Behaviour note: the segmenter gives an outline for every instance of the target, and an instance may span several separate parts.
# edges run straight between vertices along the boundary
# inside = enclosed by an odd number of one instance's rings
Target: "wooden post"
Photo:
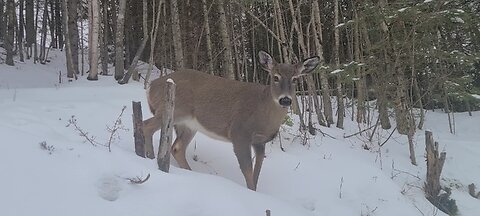
[[[137,155],[141,157],[145,157],[145,140],[143,132],[143,119],[142,115],[141,102],[138,102],[132,101],[132,108],[133,112],[132,116],[133,122],[134,135],[135,151]]]
[[[173,128],[173,121],[175,94],[175,84],[172,79],[168,79],[166,85],[166,96],[163,102],[165,106],[162,115],[162,119],[163,121],[161,129],[161,134],[158,154],[157,158],[157,162],[159,169],[165,172],[169,173],[170,159],[170,148],[172,144]]]
[[[425,189],[426,197],[431,199],[435,199],[439,195],[441,188],[440,181],[440,177],[445,160],[446,156],[446,152],[441,152],[439,156],[438,147],[438,142],[434,142],[433,135],[431,131],[426,131],[425,134],[426,141],[427,173],[427,179],[425,185]]]

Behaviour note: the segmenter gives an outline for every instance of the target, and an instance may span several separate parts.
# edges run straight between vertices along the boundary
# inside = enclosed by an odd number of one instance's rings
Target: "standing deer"
[[[277,133],[285,117],[295,95],[295,81],[297,77],[307,74],[314,70],[319,63],[319,56],[311,57],[298,64],[279,64],[266,52],[260,51],[258,56],[263,69],[269,72],[271,79],[270,85],[266,86],[258,84],[230,80],[189,69],[182,69],[153,81],[147,94],[148,104],[154,116],[144,121],[144,132],[146,145],[152,145],[152,135],[161,128],[162,120],[163,99],[165,92],[166,80],[172,78],[176,84],[176,89],[174,117],[174,128],[177,136],[171,148],[171,152],[181,168],[191,169],[185,157],[186,148],[198,130],[212,138],[233,143],[234,152],[236,156],[248,188],[255,191],[265,153],[265,143],[273,139]],[[252,170],[252,159],[251,150],[252,146],[255,153],[255,166]]]

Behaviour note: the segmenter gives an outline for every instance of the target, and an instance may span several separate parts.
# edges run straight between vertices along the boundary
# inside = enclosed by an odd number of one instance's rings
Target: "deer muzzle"
[[[292,103],[292,99],[288,97],[283,97],[279,99],[279,104],[284,107],[287,107],[291,105]]]

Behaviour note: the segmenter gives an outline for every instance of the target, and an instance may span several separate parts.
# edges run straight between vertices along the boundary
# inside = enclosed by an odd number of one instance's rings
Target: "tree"
[[[6,25],[5,45],[6,53],[6,57],[5,62],[7,65],[14,66],[14,62],[13,57],[14,54],[13,50],[14,42],[14,37],[15,25],[16,19],[15,4],[14,0],[7,0],[5,13],[7,26]]]
[[[124,75],[124,63],[125,59],[124,54],[124,34],[125,18],[126,4],[126,0],[119,0],[119,8],[117,18],[115,37],[115,72],[114,76],[116,80],[120,80]]]
[[[89,72],[90,70],[89,75],[87,78],[89,80],[98,80],[98,59],[99,55],[98,51],[99,29],[99,2],[96,0],[92,0],[90,1],[89,2],[89,65],[90,67]]]
[[[224,48],[222,69],[223,73],[222,73],[224,77],[234,80],[235,78],[235,70],[233,64],[233,59],[231,45],[230,37],[229,37],[227,25],[227,20],[224,7],[225,7],[225,1],[223,0],[217,0],[217,3],[219,15],[219,31],[222,42]]]
[[[25,0],[20,0],[18,4],[19,4],[19,12],[18,19],[19,17],[17,36],[17,40],[19,57],[21,62],[24,62],[24,48],[23,50],[24,42],[24,4]]]
[[[170,10],[172,22],[171,26],[172,30],[173,43],[175,56],[175,65],[176,69],[184,67],[184,55],[183,51],[182,38],[180,24],[178,7],[177,2],[177,0],[171,0],[170,3]]]
[[[208,73],[212,74],[213,76],[214,72],[214,67],[212,55],[212,44],[210,31],[209,16],[208,17],[209,11],[207,7],[207,3],[206,0],[202,0],[202,7],[204,26],[205,35],[206,47],[207,60],[208,68]]]
[[[35,28],[34,15],[34,0],[26,0],[25,3],[25,22],[26,38],[27,58],[28,59],[30,59],[32,55],[32,47],[35,42],[35,38],[36,32]]]
[[[334,3],[334,21],[333,25],[334,29],[334,45],[333,49],[334,57],[334,63],[337,70],[340,66],[340,39],[339,28],[337,27],[339,23],[339,0],[335,0]],[[336,79],[336,83],[337,105],[337,122],[336,127],[343,129],[344,127],[344,123],[345,107],[344,103],[342,85],[342,81],[340,77],[340,75],[338,75]]]
[[[327,76],[325,70],[321,70],[319,73],[319,77],[321,85],[322,93],[322,98],[324,109],[324,113],[326,121],[327,126],[334,123],[333,119],[333,115],[332,106],[330,95],[330,89]],[[312,6],[312,11],[314,19],[313,28],[315,46],[316,50],[316,54],[321,58],[321,62],[324,62],[323,53],[323,47],[321,43],[322,41],[322,23],[320,17],[320,11],[319,7],[318,0],[314,0]]]
[[[0,40],[4,40],[6,33],[6,29],[4,16],[5,12],[4,10],[5,6],[5,0],[0,0]]]
[[[67,77],[69,78],[73,78],[77,79],[78,69],[78,64],[75,64],[74,58],[77,57],[78,59],[78,52],[75,56],[73,47],[76,45],[71,43],[75,42],[73,34],[69,31],[71,31],[70,22],[71,24],[69,11],[73,11],[70,9],[71,4],[72,3],[70,2],[75,0],[64,0],[66,1],[62,1],[64,10],[64,14],[63,19],[64,20],[63,24],[65,32],[65,52],[67,67]]]

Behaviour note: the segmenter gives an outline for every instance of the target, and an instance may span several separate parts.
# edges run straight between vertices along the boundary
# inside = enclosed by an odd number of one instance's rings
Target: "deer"
[[[166,97],[165,92],[166,80],[171,79],[176,83],[175,103],[173,122],[176,138],[171,147],[171,153],[180,168],[191,170],[186,158],[186,150],[196,133],[200,132],[214,139],[228,142],[233,144],[233,150],[246,183],[247,188],[256,191],[261,168],[265,155],[265,144],[275,138],[285,118],[295,96],[296,82],[298,77],[309,74],[316,68],[320,61],[319,56],[314,56],[296,64],[289,64],[277,63],[267,52],[261,51],[258,54],[260,66],[269,73],[270,84],[268,85],[231,80],[191,69],[180,69],[168,75],[160,77],[152,81],[147,92],[147,101],[153,116],[143,122],[143,128],[146,146],[152,145],[152,135],[161,128],[162,120],[163,99]],[[255,154],[255,163],[253,168],[252,148]]]

